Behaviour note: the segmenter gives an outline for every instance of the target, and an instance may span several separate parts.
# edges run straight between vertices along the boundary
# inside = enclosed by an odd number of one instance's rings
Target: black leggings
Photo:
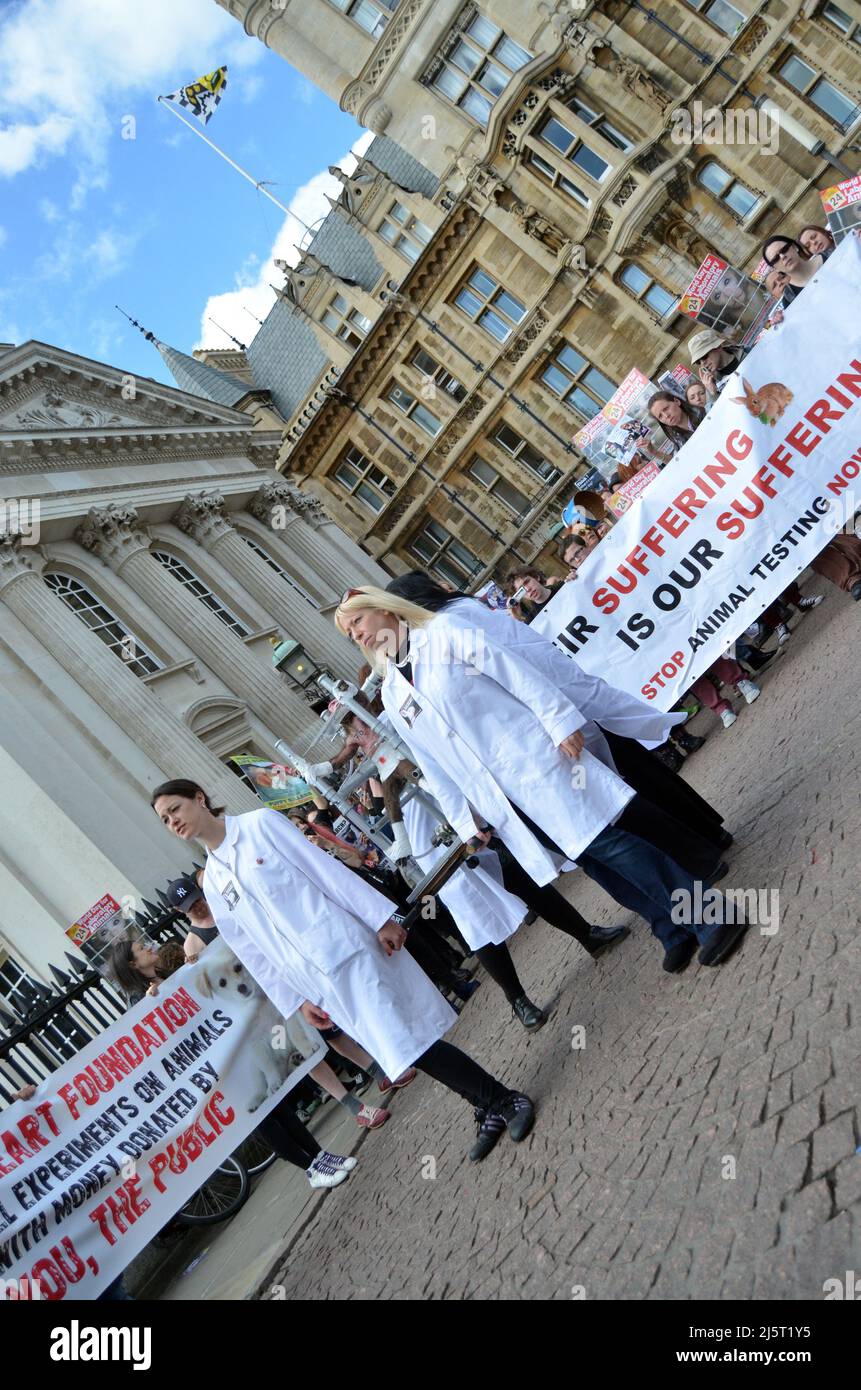
[[[415,1067],[460,1095],[477,1109],[485,1110],[511,1092],[485,1070],[467,1054],[444,1040],[439,1040],[427,1049],[414,1063]]]
[[[513,1004],[516,999],[524,995],[525,991],[517,972],[507,944],[487,944],[478,949],[475,953],[489,976],[503,991],[509,1003]]]
[[[553,886],[539,886],[514,858],[502,841],[493,836],[490,847],[498,854],[505,889],[521,898],[530,910],[535,912],[552,926],[578,941],[586,950],[590,952],[589,937],[591,926],[573,906]],[[543,831],[526,817],[518,807],[518,813],[533,834],[547,847],[559,852]]]
[[[295,1115],[289,1101],[285,1098],[257,1125],[257,1131],[271,1146],[279,1157],[305,1171],[321,1151],[321,1147],[310,1132]]]

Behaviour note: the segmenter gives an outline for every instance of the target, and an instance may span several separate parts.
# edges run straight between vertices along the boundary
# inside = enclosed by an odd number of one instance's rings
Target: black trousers
[[[484,1110],[510,1094],[510,1090],[487,1072],[467,1054],[443,1039],[433,1044],[413,1063],[417,1068],[461,1096],[477,1109]]]
[[[636,740],[602,729],[620,776],[637,792],[679,823],[683,831],[691,833],[717,846],[721,838],[723,817],[680,776],[655,757]],[[673,857],[686,868],[678,852]],[[670,848],[664,844],[657,845],[670,854]],[[641,830],[633,831],[649,839]]]
[[[434,983],[444,989],[451,990],[457,982],[453,972],[454,968],[439,947],[439,937],[422,929],[426,925],[420,920],[415,922],[408,932],[404,948]]]
[[[305,1171],[321,1151],[321,1147],[307,1128],[296,1116],[292,1109],[289,1099],[284,1099],[257,1125],[257,1131],[271,1146],[279,1157]]]

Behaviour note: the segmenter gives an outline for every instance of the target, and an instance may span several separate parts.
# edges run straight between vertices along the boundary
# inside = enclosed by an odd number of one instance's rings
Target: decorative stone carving
[[[541,310],[537,310],[532,318],[525,328],[503,354],[503,360],[510,363],[516,363],[525,353],[527,349],[541,334],[548,322],[548,318]]]
[[[278,508],[288,511],[295,511],[294,502],[297,490],[285,481],[281,481],[270,481],[262,484],[258,491],[248,502],[247,509],[250,514],[267,527],[273,529],[273,509]]]
[[[641,66],[632,60],[619,54],[605,41],[599,41],[593,47],[589,57],[595,66],[607,72],[617,79],[625,90],[635,97],[656,108],[663,114],[674,99]]]
[[[227,515],[223,494],[217,491],[186,495],[173,517],[174,524],[196,542],[205,548],[221,537],[234,529]]]
[[[100,508],[91,508],[85,520],[76,530],[75,538],[82,547],[96,556],[115,570],[137,551],[149,549],[150,539],[140,527],[138,514],[133,507],[110,503]]]
[[[614,205],[621,207],[627,202],[636,190],[637,186],[637,182],[635,178],[629,175],[623,180],[618,189],[611,199]]]
[[[671,249],[684,256],[698,266],[711,251],[711,247],[699,235],[693,228],[682,219],[669,221],[664,236],[666,243]]]
[[[317,525],[331,521],[322,503],[316,498],[301,491],[286,480],[265,482],[246,506],[252,516],[271,529],[280,530],[273,522],[273,512],[276,508],[293,512],[311,525]]]
[[[606,210],[601,209],[595,219],[594,230],[600,234],[607,234],[612,230],[613,224],[613,218]]]
[[[504,204],[506,209],[525,233],[558,255],[572,246],[570,240],[562,230],[546,217],[533,205],[524,203],[517,198],[511,197]]]
[[[393,113],[389,105],[379,99],[372,102],[363,112],[363,124],[376,135],[383,134],[391,121]]]
[[[32,573],[34,567],[33,546],[24,544],[26,538],[20,534],[0,533],[0,594],[11,583],[22,576]]]
[[[45,393],[42,404],[19,412],[6,425],[10,428],[50,428],[54,427],[91,428],[122,423],[122,417],[115,413],[110,413],[77,402],[69,401],[53,388],[49,388]]]
[[[733,46],[733,52],[741,58],[748,58],[766,37],[769,31],[769,26],[762,17],[757,16],[748,24]]]

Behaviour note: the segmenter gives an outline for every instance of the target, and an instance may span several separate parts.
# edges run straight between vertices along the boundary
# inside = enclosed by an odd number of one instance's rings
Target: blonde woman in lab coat
[[[746,925],[728,912],[704,923],[693,877],[660,849],[615,824],[636,793],[616,774],[603,733],[573,699],[574,672],[563,685],[555,661],[568,662],[549,640],[468,598],[456,598],[436,614],[385,590],[365,587],[347,591],[336,613],[336,623],[385,674],[381,691],[385,711],[413,754],[450,825],[464,842],[487,844],[491,828],[530,877],[542,886],[552,882],[567,859],[575,861],[619,903],[645,918],[664,948],[664,969],[673,974],[686,966],[699,945],[699,964],[720,965],[740,939]],[[623,692],[604,686],[615,706],[615,721],[632,729],[646,718]],[[656,724],[667,717],[648,710]]]
[[[221,935],[285,1018],[299,1010],[312,1027],[328,1027],[333,1020],[359,1042],[391,1077],[398,1077],[412,1064],[472,1103],[480,1129],[469,1156],[474,1162],[484,1158],[506,1129],[516,1143],[526,1137],[535,1119],[530,1098],[503,1085],[463,1052],[442,1039],[458,1017],[405,950],[406,931],[392,915],[392,902],[312,843],[281,814],[265,807],[233,817],[211,804],[204,790],[192,781],[177,778],[154,789],[150,803],[166,827],[183,841],[199,840],[208,851],[203,890]]]

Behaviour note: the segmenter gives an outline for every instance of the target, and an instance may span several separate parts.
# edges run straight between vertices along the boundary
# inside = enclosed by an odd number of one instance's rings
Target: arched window
[[[79,581],[64,573],[52,572],[44,576],[45,583],[100,640],[119,656],[135,675],[144,676],[161,669],[161,665],[147,650],[135,635],[130,632],[118,618]]]
[[[231,611],[212,593],[201,579],[176,557],[167,552],[153,551],[154,557],[185,587],[217,616],[220,620],[240,637],[246,637],[249,631]]]
[[[320,606],[315,602],[311,595],[304,590],[283,567],[274,560],[259,542],[240,531],[239,533],[243,541],[264,560],[267,565],[285,581],[295,592],[316,609]]]

